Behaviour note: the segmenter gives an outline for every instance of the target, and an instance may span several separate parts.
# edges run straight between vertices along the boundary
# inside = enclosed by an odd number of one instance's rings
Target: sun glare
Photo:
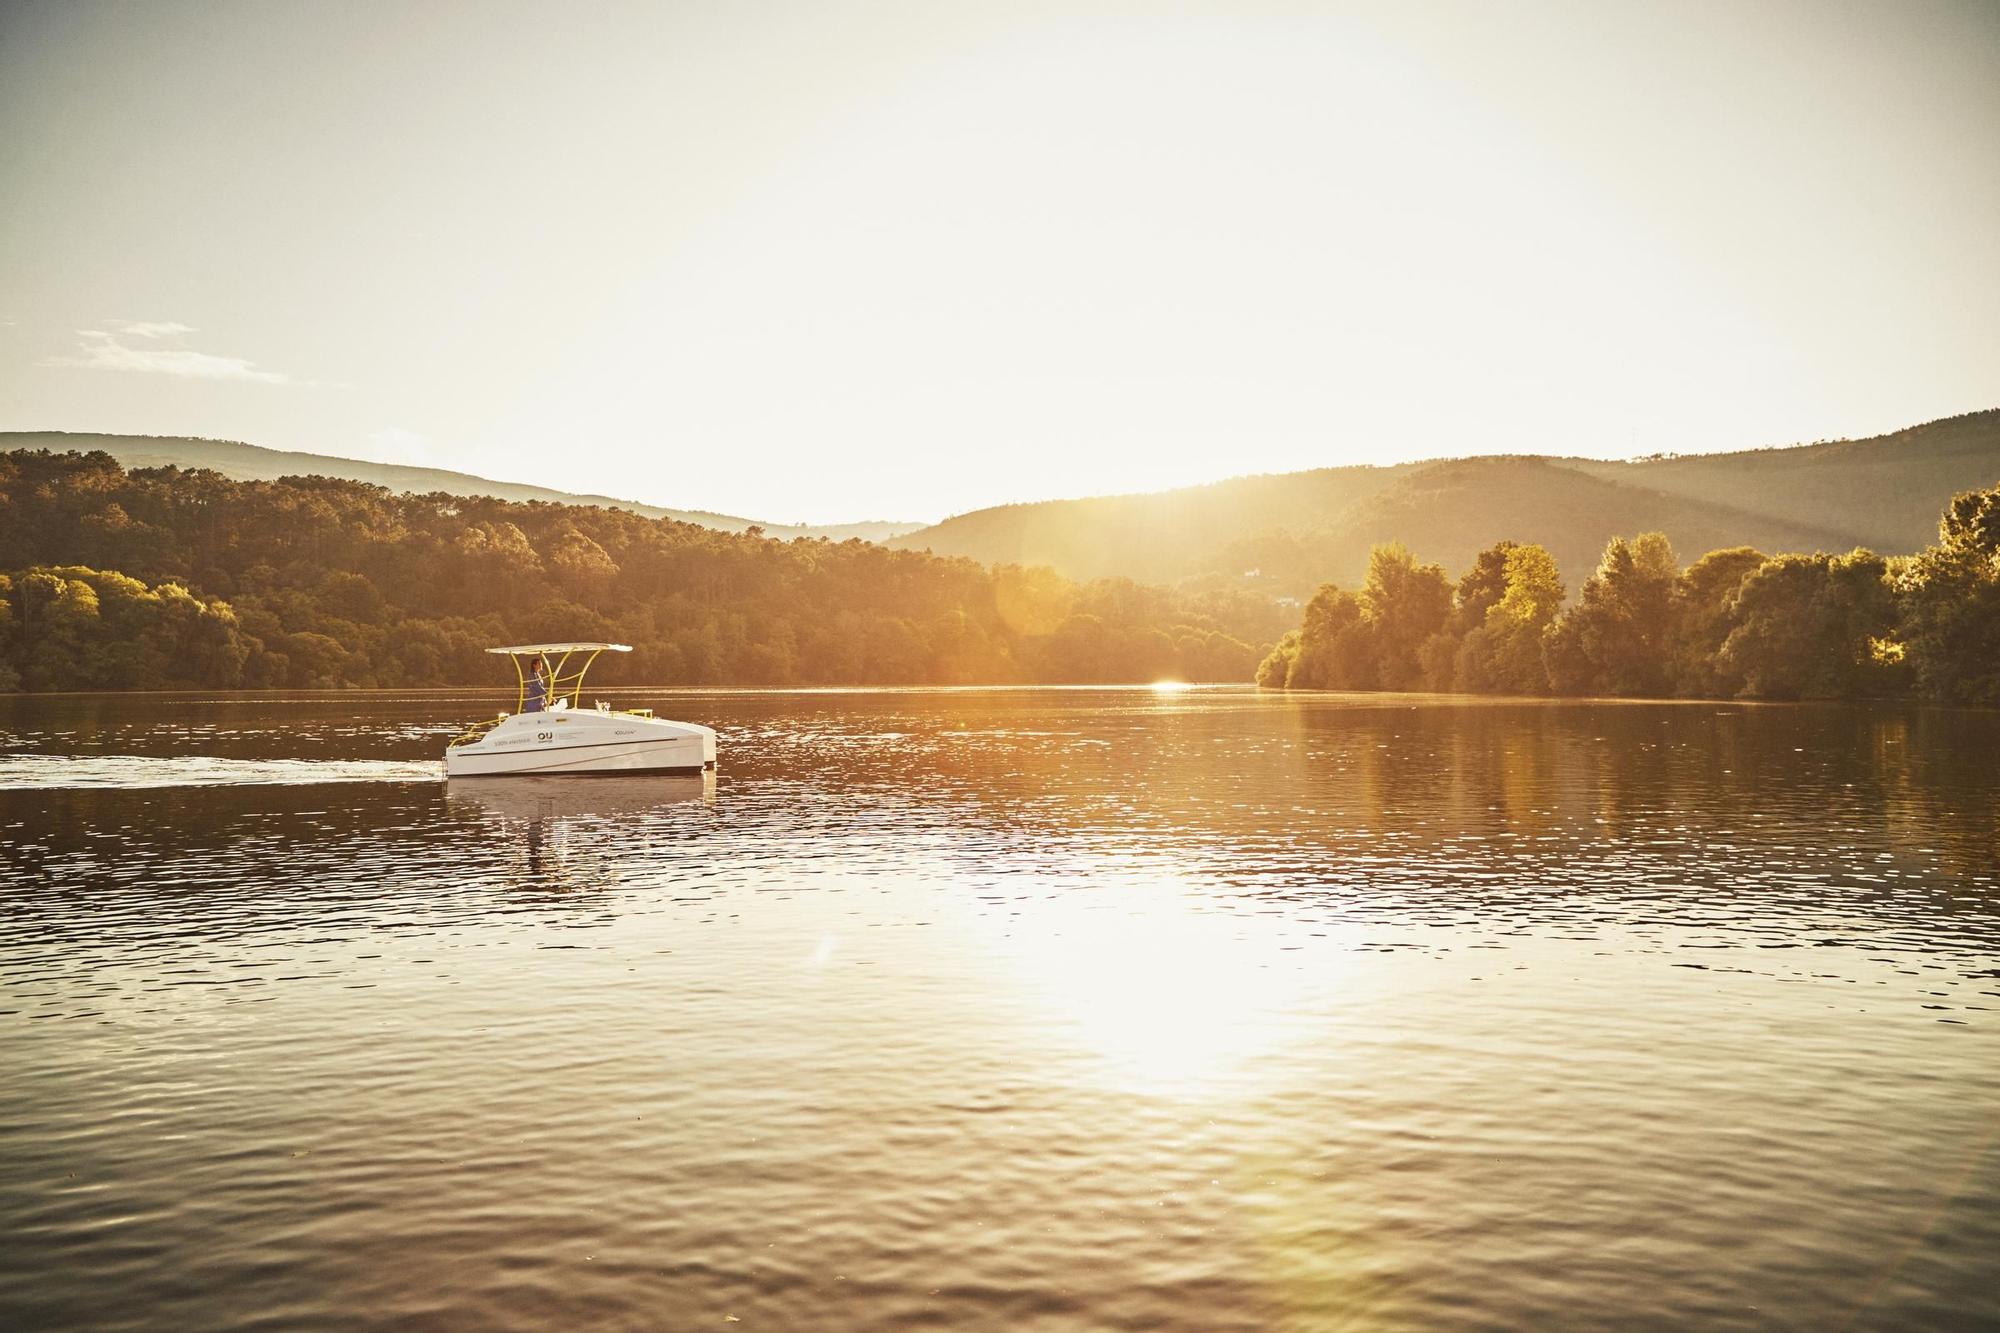
[[[1023,947],[1016,957],[1026,989],[1084,1048],[1088,1078],[1118,1091],[1194,1100],[1237,1096],[1268,1081],[1274,1070],[1269,1060],[1298,1029],[1298,1014],[1316,1007],[1308,992],[1327,983],[1297,964],[1299,955],[1285,951],[1283,922],[1216,908],[1179,885],[1133,885],[1129,892],[1072,891],[1040,902],[1032,909],[1032,927],[1010,932]]]

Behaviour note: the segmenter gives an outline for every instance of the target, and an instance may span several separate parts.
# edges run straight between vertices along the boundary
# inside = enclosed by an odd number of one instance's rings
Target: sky
[[[1501,451],[1623,456],[1862,436],[2000,403],[2000,5],[1984,0],[1308,4],[890,3],[0,3],[0,429],[183,434],[427,466],[783,522],[922,520],[1011,501],[1155,489],[1259,472]]]

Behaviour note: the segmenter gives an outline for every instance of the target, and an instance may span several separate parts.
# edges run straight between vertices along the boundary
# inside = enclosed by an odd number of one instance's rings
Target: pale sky
[[[785,4],[65,3],[0,5],[0,428],[187,434],[464,470],[780,522],[928,518],[1009,501],[1151,489],[1248,473],[1469,453],[1694,451],[1863,435],[2000,403],[2000,5],[1987,0],[1285,4]]]

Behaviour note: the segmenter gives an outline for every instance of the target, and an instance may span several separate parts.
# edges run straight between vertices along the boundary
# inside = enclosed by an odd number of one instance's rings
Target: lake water
[[[183,1328],[313,1325],[728,1328],[1974,1328],[2000,1319],[2000,715],[1827,707],[1539,703],[1193,689],[610,694],[719,729],[715,777],[446,785],[441,747],[490,695],[0,698],[0,1325]]]

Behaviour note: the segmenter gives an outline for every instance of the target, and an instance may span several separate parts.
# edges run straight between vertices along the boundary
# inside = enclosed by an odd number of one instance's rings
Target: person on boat
[[[529,713],[544,711],[548,697],[548,667],[545,659],[538,657],[528,684],[523,711]]]

